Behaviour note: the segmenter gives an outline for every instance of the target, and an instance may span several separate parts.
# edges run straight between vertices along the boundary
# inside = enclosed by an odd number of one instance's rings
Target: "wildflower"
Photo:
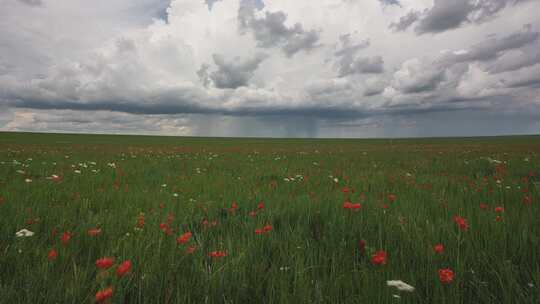
[[[95,264],[98,268],[103,269],[107,269],[111,267],[114,263],[114,258],[106,257],[104,257],[97,260],[96,260]]]
[[[416,289],[414,287],[400,280],[390,280],[388,281],[387,282],[387,286],[395,287],[400,291],[412,292]]]
[[[503,220],[502,216],[497,216],[495,220],[498,222],[501,222]]]
[[[30,231],[26,229],[23,229],[17,232],[16,233],[16,237],[30,237],[34,235],[34,232]]]
[[[258,210],[261,210],[265,208],[265,205],[263,201],[259,202],[259,203],[257,207]]]
[[[397,198],[395,194],[390,194],[388,195],[388,199],[390,202],[394,202],[396,199]]]
[[[57,251],[55,249],[51,249],[49,252],[47,257],[49,261],[52,261],[56,259],[58,255]]]
[[[31,183],[32,181],[32,179],[28,178],[26,178],[25,181],[27,183]]]
[[[341,190],[341,192],[347,194],[345,193],[349,193],[350,189],[347,187],[343,187]]]
[[[194,251],[198,248],[195,246],[191,246],[186,249],[186,253],[190,254],[194,253]]]
[[[362,239],[359,242],[359,248],[361,252],[361,253],[365,253],[366,241]]]
[[[499,206],[500,207],[496,207],[494,210],[496,211],[494,212],[501,213],[504,211],[504,208]]]
[[[72,234],[68,231],[67,231],[63,233],[60,239],[63,245],[66,246],[69,242],[72,236]]]
[[[131,271],[132,264],[130,260],[126,260],[119,265],[116,270],[116,274],[118,277],[122,277]]]
[[[359,203],[352,203],[347,201],[343,204],[343,208],[346,209],[353,210],[357,210],[361,209],[361,204]]]
[[[192,233],[188,231],[180,236],[176,239],[178,245],[179,244],[184,244],[188,242],[192,236]]]
[[[532,198],[528,196],[524,196],[522,200],[523,204],[528,205],[530,205],[532,202]]]
[[[436,244],[433,248],[436,253],[440,254],[444,253],[444,245],[442,244]]]
[[[225,257],[229,254],[227,252],[223,251],[213,251],[208,254],[209,257],[217,258],[221,257]]]
[[[480,209],[483,210],[487,210],[488,209],[488,205],[484,203],[481,203],[480,205]]]
[[[160,223],[159,226],[160,228],[165,234],[170,235],[172,234],[172,231],[168,224],[164,223]]]
[[[95,300],[97,303],[101,303],[113,297],[113,289],[112,287],[108,287],[104,289],[97,292],[95,296]]]
[[[265,225],[263,228],[263,232],[269,232],[274,228],[270,225]]]
[[[144,214],[140,213],[139,218],[138,217],[136,227],[141,229],[144,228],[145,224],[145,219]]]
[[[234,212],[238,209],[238,205],[236,201],[233,201],[229,210],[230,212]]]
[[[100,234],[101,234],[102,231],[101,228],[92,228],[87,231],[88,236],[94,237]]]
[[[262,229],[255,229],[255,234],[257,234],[258,235],[263,233]]]
[[[467,223],[466,219],[459,216],[454,216],[454,218],[453,219],[457,226],[463,231],[467,231],[469,227],[468,223]]]
[[[372,264],[377,265],[385,265],[387,262],[387,254],[385,251],[379,250],[381,251],[377,251],[372,257],[371,260]]]
[[[439,269],[438,273],[440,282],[444,284],[449,284],[453,282],[454,278],[454,272],[450,269]]]

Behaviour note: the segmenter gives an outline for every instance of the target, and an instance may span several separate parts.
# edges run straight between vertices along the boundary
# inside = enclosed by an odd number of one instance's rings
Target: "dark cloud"
[[[362,40],[357,43],[353,43],[351,34],[348,34],[340,36],[340,45],[338,49],[334,54],[338,60],[337,63],[339,77],[342,77],[353,74],[358,74],[381,73],[384,71],[384,62],[382,56],[364,57],[357,57],[357,53],[361,50],[369,47],[370,43],[369,39]]]
[[[320,38],[319,32],[315,30],[305,30],[302,24],[296,23],[290,27],[285,24],[287,20],[287,16],[283,11],[273,12],[265,12],[265,16],[261,18],[256,17],[255,13],[259,8],[256,0],[242,0],[239,8],[238,17],[240,29],[241,33],[251,32],[258,43],[258,47],[267,48],[280,47],[285,54],[290,57],[301,51],[308,51],[318,46],[317,43]]]
[[[446,0],[435,0],[432,8],[424,14],[415,30],[418,34],[429,33],[437,33],[458,27],[467,20],[468,16],[474,8],[470,0],[454,0],[450,1]]]
[[[44,4],[42,0],[17,0],[20,1],[22,3],[23,3],[30,6],[42,6]]]
[[[475,45],[468,49],[462,52],[447,54],[439,61],[453,64],[461,62],[480,61],[487,61],[495,59],[501,56],[507,51],[521,48],[537,41],[540,37],[540,33],[536,31],[533,31],[531,25],[525,25],[522,30],[501,38],[495,36]]]
[[[399,19],[399,21],[391,23],[389,27],[389,28],[394,30],[395,32],[399,32],[407,30],[411,25],[417,21],[418,21],[421,16],[421,12],[417,11],[410,11],[407,15],[403,16]]]
[[[217,67],[217,71],[209,72],[210,65],[206,64],[203,64],[197,73],[201,81],[205,87],[208,87],[211,82],[218,88],[225,89],[235,89],[243,86],[247,86],[250,79],[252,78],[255,71],[259,66],[268,56],[265,54],[257,54],[252,58],[243,60],[238,57],[231,61],[227,61],[221,54],[214,54],[213,57],[214,62]]]
[[[435,0],[432,7],[422,12],[411,11],[396,22],[390,24],[390,28],[396,31],[402,31],[406,30],[415,23],[419,23],[415,28],[416,34],[423,34],[430,33],[434,34],[458,28],[465,24],[480,24],[495,18],[499,12],[507,7],[519,4],[531,0],[454,0],[450,1],[446,0]]]

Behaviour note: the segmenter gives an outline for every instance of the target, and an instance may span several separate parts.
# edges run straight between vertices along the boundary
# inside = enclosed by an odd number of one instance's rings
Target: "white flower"
[[[31,183],[32,181],[32,179],[26,178],[25,181],[27,183]]]
[[[334,178],[333,180],[336,184],[337,183],[339,182],[338,178]]]
[[[81,174],[81,171],[79,170],[74,170],[74,173],[79,174]]]
[[[280,271],[287,271],[291,268],[287,266],[282,266],[281,268],[280,266]]]
[[[416,289],[414,287],[400,280],[389,280],[388,282],[387,280],[387,285],[392,287],[396,287],[396,288],[401,291],[412,292]]]
[[[16,237],[30,237],[34,235],[34,232],[32,232],[26,229],[23,229],[17,232],[16,233]]]
[[[162,184],[161,187],[165,188],[166,186],[167,188],[167,184]]]
[[[25,172],[26,171],[21,170],[17,170],[16,172],[20,174],[23,174],[24,176]]]
[[[179,195],[176,193],[173,194],[174,197],[178,197]]]

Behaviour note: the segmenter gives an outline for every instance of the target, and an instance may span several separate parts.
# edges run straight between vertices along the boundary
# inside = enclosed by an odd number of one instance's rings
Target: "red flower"
[[[97,292],[95,296],[95,300],[97,303],[101,303],[107,300],[108,299],[112,298],[113,294],[113,289],[112,287],[108,287],[104,289]]]
[[[523,204],[528,205],[532,203],[532,198],[528,196],[524,196],[522,200]]]
[[[145,224],[145,218],[143,214],[141,214],[137,220],[137,222],[136,227],[141,229],[144,228]]]
[[[381,250],[382,251],[378,251],[372,256],[371,260],[372,264],[377,265],[385,265],[387,262],[387,254],[386,252]]]
[[[160,226],[160,228],[165,234],[170,235],[172,234],[172,230],[170,228],[168,224],[164,223],[160,223],[159,228]]]
[[[87,234],[92,237],[94,237],[100,234],[101,234],[101,228],[92,228],[87,231]]]
[[[389,205],[387,204],[383,204],[382,208],[385,209],[389,209]]]
[[[454,216],[454,218],[453,219],[457,226],[463,231],[467,231],[469,227],[468,223],[467,223],[466,219],[459,216]]]
[[[231,212],[233,212],[237,210],[238,209],[238,205],[236,201],[233,201],[230,209],[228,210]]]
[[[343,208],[346,209],[353,210],[357,210],[361,209],[361,204],[359,203],[352,203],[347,201],[343,204]]]
[[[488,205],[484,203],[481,203],[480,205],[480,209],[483,210],[487,210],[488,209]]]
[[[388,195],[388,199],[390,202],[394,202],[396,199],[397,198],[396,195],[392,194],[390,194]]]
[[[501,216],[497,216],[495,220],[498,222],[502,221],[503,219],[503,217]]]
[[[255,229],[255,234],[257,234],[258,235],[263,233],[262,229]]]
[[[97,260],[96,260],[95,264],[98,268],[103,269],[107,269],[111,267],[114,263],[114,258],[106,257],[104,257]]]
[[[58,254],[56,250],[55,249],[51,249],[48,254],[48,260],[51,261],[55,260],[57,258]]]
[[[190,254],[194,253],[194,251],[198,248],[195,246],[191,246],[186,249],[186,253]]]
[[[343,187],[341,191],[344,193],[349,193],[350,189],[347,187]]]
[[[444,284],[449,284],[453,282],[454,278],[454,272],[450,269],[439,269],[438,273],[440,282]]]
[[[361,252],[361,253],[365,253],[366,241],[362,239],[359,242],[359,248]]]
[[[209,257],[217,258],[222,257],[226,257],[228,255],[227,252],[223,251],[213,251],[208,254]]]
[[[494,210],[496,211],[494,212],[501,213],[504,211],[504,208],[500,206],[498,208],[497,206]]]
[[[66,232],[64,232],[61,237],[61,241],[64,246],[68,244],[72,236],[72,234],[68,231]]]
[[[270,225],[265,225],[263,228],[263,232],[269,232],[274,228]]]
[[[178,245],[179,244],[184,244],[188,242],[192,236],[192,233],[188,231],[180,236],[176,239]]]
[[[258,204],[257,209],[260,210],[261,210],[265,208],[265,205],[263,201],[262,201]]]
[[[434,251],[439,254],[445,253],[444,252],[444,245],[442,244],[436,244],[434,247]]]
[[[127,260],[126,260],[119,265],[116,270],[116,273],[118,277],[122,277],[128,273],[130,272],[132,265],[131,261]]]

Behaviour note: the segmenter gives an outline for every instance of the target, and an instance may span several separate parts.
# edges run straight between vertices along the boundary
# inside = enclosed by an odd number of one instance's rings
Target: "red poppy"
[[[469,227],[469,226],[466,219],[459,216],[454,216],[454,218],[453,219],[457,226],[463,231],[467,231]]]
[[[268,232],[272,231],[273,227],[270,225],[265,225],[263,228],[263,232]]]
[[[55,260],[57,258],[58,254],[56,250],[55,249],[51,249],[48,254],[48,260],[51,261]]]
[[[101,234],[102,231],[101,228],[92,228],[87,231],[88,236],[94,237],[100,234]]]
[[[118,277],[122,277],[126,275],[126,274],[130,272],[132,265],[131,261],[130,260],[126,260],[119,265],[116,270],[116,274]]]
[[[95,296],[95,300],[97,303],[101,303],[113,297],[113,289],[112,287],[108,287],[104,289],[97,292]]]
[[[72,234],[68,231],[66,232],[64,232],[61,237],[61,241],[64,246],[68,244],[72,236]]]
[[[165,234],[170,235],[172,234],[172,231],[168,224],[164,223],[160,223],[159,226],[160,228]]]
[[[365,253],[366,241],[362,239],[359,242],[359,248],[361,252],[361,253]]]
[[[372,264],[377,265],[385,265],[387,262],[387,254],[385,251],[379,250],[381,251],[377,251],[372,257],[371,260]]]
[[[434,251],[439,254],[445,253],[444,252],[444,245],[442,244],[437,244],[433,247],[434,249]]]
[[[397,196],[394,194],[390,194],[388,195],[388,199],[390,202],[394,202],[396,200]]]
[[[233,212],[237,210],[238,209],[238,205],[236,201],[233,201],[229,210],[231,212]]]
[[[261,210],[265,208],[265,205],[263,201],[259,202],[259,203],[257,207],[258,210]]]
[[[494,210],[496,211],[494,212],[501,213],[504,211],[504,208],[500,206],[498,208],[497,206]]]
[[[192,233],[188,231],[180,236],[176,239],[178,245],[179,244],[184,244],[188,242],[192,236]]]
[[[345,193],[349,193],[350,189],[347,187],[343,187],[341,191],[341,192]]]
[[[137,220],[137,222],[136,227],[141,229],[144,228],[145,224],[145,219],[143,214],[141,214]]]
[[[438,270],[439,278],[440,282],[444,284],[449,284],[453,282],[454,278],[454,272],[450,269],[440,269]]]
[[[224,251],[213,251],[208,254],[208,256],[215,258],[224,257],[225,257],[229,254],[228,253]]]
[[[97,260],[96,260],[95,264],[98,268],[103,269],[107,269],[111,267],[114,263],[114,258],[106,257],[104,257]]]
[[[488,205],[484,203],[481,203],[480,205],[480,209],[483,210],[487,210],[488,209]]]
[[[191,246],[186,249],[186,253],[190,254],[194,253],[194,251],[198,248],[195,246]]]
[[[258,235],[263,233],[263,230],[261,229],[255,229],[255,234],[257,234]]]

